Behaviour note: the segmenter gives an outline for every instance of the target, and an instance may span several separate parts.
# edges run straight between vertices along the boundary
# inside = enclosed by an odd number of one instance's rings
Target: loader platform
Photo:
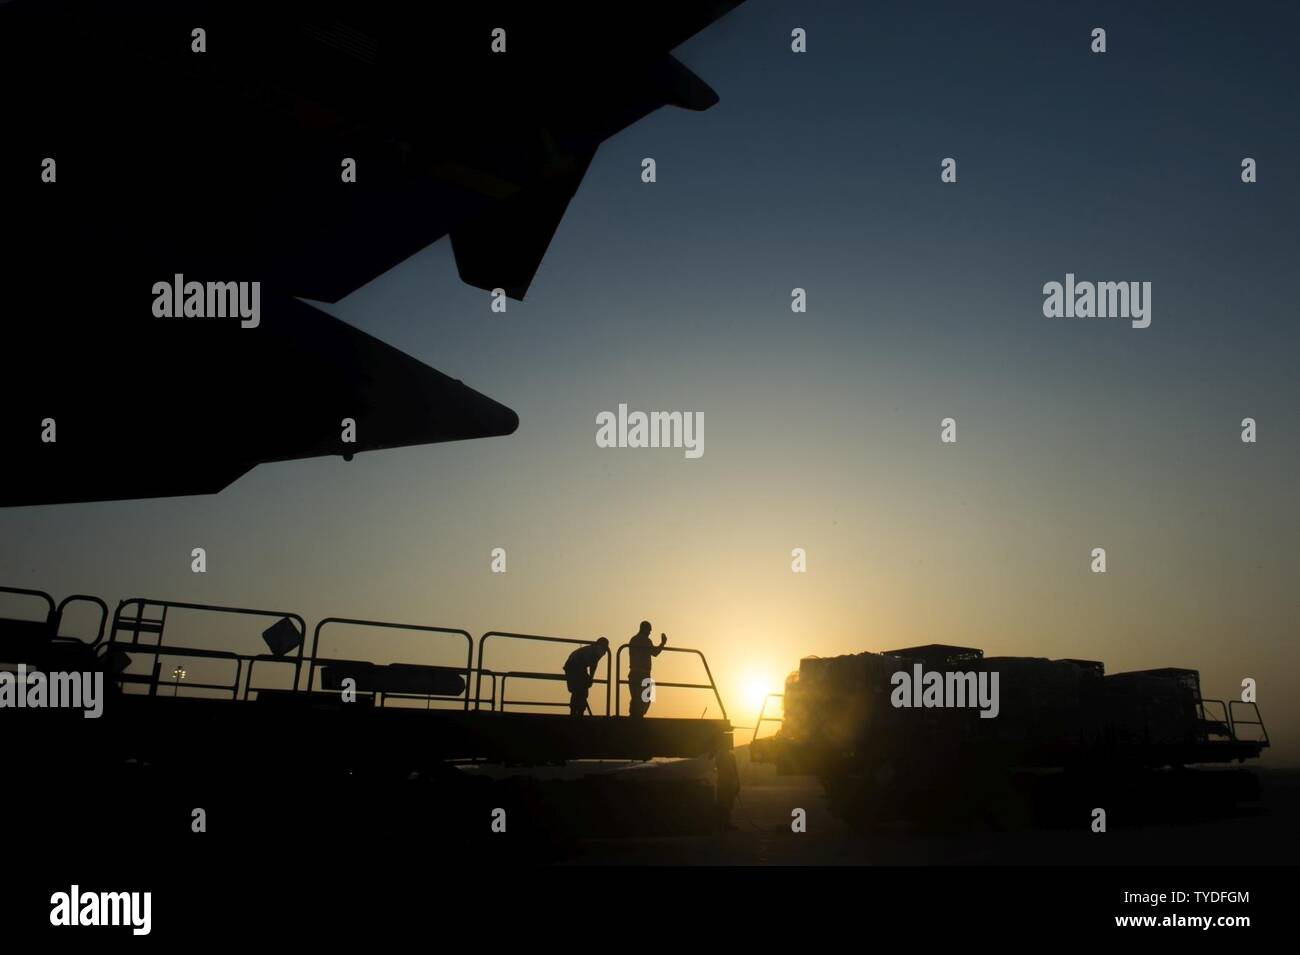
[[[698,659],[705,678],[698,682],[667,682],[659,687],[709,693],[719,719],[633,718],[622,713],[626,679],[615,678],[623,647],[609,650],[592,686],[593,716],[570,717],[561,667],[572,648],[594,642],[577,638],[489,631],[476,640],[466,629],[337,617],[320,620],[309,637],[305,621],[296,613],[136,598],[121,601],[111,617],[100,598],[76,594],[57,604],[46,592],[0,587],[0,594],[39,605],[27,618],[0,617],[0,662],[47,672],[99,672],[105,687],[102,718],[88,720],[80,710],[54,712],[30,706],[5,715],[35,739],[48,735],[48,752],[67,752],[57,739],[77,739],[77,750],[92,762],[219,766],[395,775],[424,772],[439,764],[484,763],[552,765],[574,760],[641,760],[722,756],[732,750],[732,729],[706,659],[699,651],[675,646],[667,650]],[[522,646],[550,668],[513,668],[495,661]],[[62,634],[76,604],[93,632],[80,638]],[[380,643],[386,644],[371,660],[357,658]],[[234,634],[222,645],[219,630]]]

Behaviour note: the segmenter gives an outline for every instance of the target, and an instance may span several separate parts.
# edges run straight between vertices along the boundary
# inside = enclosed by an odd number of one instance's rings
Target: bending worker
[[[594,680],[596,670],[608,651],[608,639],[602,636],[594,643],[582,646],[572,652],[563,665],[567,688],[571,695],[570,706],[570,716],[582,717],[588,705],[588,691]]]

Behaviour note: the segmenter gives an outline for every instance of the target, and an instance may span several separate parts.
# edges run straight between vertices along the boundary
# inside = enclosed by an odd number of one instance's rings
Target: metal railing
[[[517,706],[533,706],[559,708],[570,708],[570,702],[558,701],[523,700],[507,700],[506,693],[507,682],[509,678],[545,681],[568,682],[565,674],[545,673],[526,671],[509,671],[501,674],[501,711],[505,710],[507,703],[512,703]],[[591,685],[601,684],[608,686],[608,679],[593,679]],[[590,704],[588,700],[587,708],[590,713]]]
[[[287,691],[255,684],[259,665],[293,666],[294,674],[290,693],[316,690],[317,670],[332,665],[381,666],[372,662],[319,656],[323,630],[328,626],[370,627],[449,636],[465,640],[465,667],[429,667],[462,675],[465,685],[460,693],[419,692],[417,666],[410,677],[417,680],[417,689],[402,688],[403,679],[396,680],[397,691],[384,690],[380,679],[373,693],[380,706],[386,700],[456,701],[466,710],[502,712],[509,706],[565,708],[568,702],[508,698],[511,681],[566,682],[562,668],[546,672],[492,669],[485,665],[487,643],[505,640],[581,646],[594,645],[594,640],[488,630],[478,640],[477,667],[473,635],[464,629],[339,617],[323,618],[314,628],[310,655],[306,654],[306,621],[297,613],[134,597],[120,601],[110,620],[107,605],[98,597],[76,593],[56,604],[50,593],[24,588],[0,587],[0,593],[37,598],[46,605],[45,624],[54,626],[53,640],[84,642],[56,634],[64,611],[73,602],[84,601],[100,607],[100,626],[89,646],[94,647],[118,683],[147,687],[148,695],[155,695],[169,683],[162,671],[163,658],[229,661],[235,668],[232,682],[191,682],[177,675],[173,690],[213,690],[234,700],[249,700],[254,693]],[[298,636],[294,649],[284,654],[239,652],[166,642],[171,611],[237,615],[289,622]],[[604,717],[621,715],[620,687],[629,683],[616,677],[629,644],[623,644],[614,652],[607,648],[592,684],[605,686]],[[697,649],[664,646],[665,651],[697,655],[705,671],[708,683],[656,682],[657,687],[712,691],[722,719],[728,716],[705,655]],[[144,673],[124,673],[134,655],[150,662]],[[308,679],[301,680],[305,666]]]
[[[3,593],[40,598],[46,603],[48,609],[45,618],[45,622],[49,622],[56,610],[54,601],[51,595],[45,591],[23,588],[0,586],[0,593]]]
[[[489,699],[490,704],[489,711],[495,712],[497,708],[497,674],[493,671],[479,669],[478,674],[480,681],[478,685],[481,687],[481,678],[484,674],[491,678],[491,695]],[[477,710],[481,708],[482,697],[478,695],[476,689],[476,694],[474,702],[474,709]]]
[[[320,620],[314,631],[311,656],[307,659],[309,676],[307,690],[312,693],[316,669],[321,665],[357,663],[366,661],[337,660],[318,656],[321,631],[329,624],[414,631],[427,633],[464,636],[467,646],[467,657],[464,672],[465,687],[463,694],[447,695],[434,694],[378,693],[381,707],[385,698],[399,699],[404,698],[434,700],[459,700],[464,696],[464,709],[469,711],[471,699],[470,693],[473,671],[473,637],[466,631],[461,629],[348,618],[331,617]],[[481,684],[475,694],[475,704],[481,689]]]
[[[476,700],[481,698],[481,685],[483,674],[493,672],[484,669],[484,657],[489,638],[495,637],[507,639],[584,646],[593,645],[596,641],[538,635],[496,631],[487,631],[479,640],[478,672],[477,682],[474,695]],[[517,679],[526,679],[556,681],[562,681],[566,679],[562,673],[549,673],[541,674],[522,671],[502,674],[502,684],[499,705],[500,711],[504,711],[508,702],[506,695],[506,678],[512,675]],[[606,668],[606,678],[593,680],[593,684],[602,683],[606,686],[605,715],[610,715],[610,684],[609,675],[611,663],[610,653],[608,647],[604,653],[604,661]],[[568,706],[568,703],[513,701],[517,705]]]
[[[236,675],[233,684],[212,684],[186,683],[187,689],[212,689],[230,693],[232,699],[240,699],[240,685],[244,672],[244,664],[248,663],[248,677],[251,682],[253,665],[258,661],[292,665],[294,669],[294,691],[298,689],[303,660],[306,626],[305,621],[297,614],[248,608],[135,598],[127,598],[118,604],[104,650],[105,654],[118,650],[129,653],[140,652],[153,657],[151,676],[144,677],[122,673],[116,677],[120,682],[150,685],[150,695],[156,695],[160,679],[160,662],[162,657],[233,660],[236,665]],[[169,610],[187,610],[289,620],[299,634],[296,656],[279,656],[271,654],[242,654],[230,651],[214,651],[196,647],[164,644],[163,639]],[[141,634],[156,634],[156,642],[140,643]],[[158,617],[146,617],[146,608],[159,608]],[[118,640],[118,635],[125,632],[131,635],[131,642]],[[122,616],[127,607],[136,607],[134,616]],[[246,700],[250,687],[245,683],[243,696]]]
[[[167,681],[163,680],[161,674],[161,656],[233,661],[235,665],[235,676],[233,682],[227,684],[215,683],[203,683],[188,681],[184,683],[186,689],[203,689],[220,691],[231,694],[231,699],[237,699],[243,668],[244,659],[238,654],[228,651],[216,651],[197,648],[164,648],[162,653],[155,655],[153,665],[149,676],[120,673],[113,678],[119,682],[147,686],[150,697],[158,695],[159,688],[167,686]],[[174,690],[173,695],[177,695],[181,684],[179,677],[173,683]]]
[[[82,642],[78,638],[59,635],[57,631],[62,622],[65,609],[71,603],[78,601],[90,603],[98,607],[100,611],[100,618],[98,630],[96,636],[89,645],[95,647],[101,643],[104,637],[108,616],[108,608],[106,602],[94,595],[74,594],[66,597],[58,604],[55,610],[56,625],[53,640],[58,641],[69,641]]]
[[[768,702],[772,699],[783,699],[783,693],[768,693],[761,704],[751,740],[751,744],[757,740],[759,731],[764,722],[783,722],[783,714],[779,717],[766,717],[765,714]]]
[[[654,645],[661,652],[672,652],[692,654],[698,656],[704,667],[709,683],[705,684],[695,684],[653,681],[653,688],[661,687],[711,690],[718,704],[722,719],[727,719],[725,708],[705,656],[701,651],[695,649]],[[621,715],[619,687],[627,685],[631,696],[632,688],[628,680],[619,679],[614,682],[614,715]],[[630,644],[624,643],[618,647],[615,661],[617,670],[621,672],[623,651],[630,648]]]
[[[93,595],[77,594],[69,595],[56,605],[51,595],[44,591],[0,586],[0,593],[5,593],[38,598],[45,602],[47,609],[44,620],[30,621],[36,624],[42,624],[49,628],[51,643],[80,644],[93,648],[103,640],[108,616],[108,608],[103,600]],[[77,601],[90,603],[99,608],[100,614],[99,625],[94,639],[88,643],[78,637],[61,635],[59,630],[63,621],[64,612],[68,605]]]
[[[1271,745],[1267,731],[1256,703],[1252,701],[1230,700],[1228,704],[1228,717],[1234,739],[1239,739],[1236,729],[1238,725],[1254,725],[1258,726],[1262,735],[1262,739],[1252,740],[1248,742],[1258,742],[1265,746]],[[1242,719],[1236,716],[1236,706],[1251,707],[1255,718],[1254,720]]]
[[[1197,715],[1200,723],[1200,728],[1206,741],[1216,737],[1227,739],[1235,739],[1235,735],[1230,714],[1226,705],[1220,700],[1196,698]]]

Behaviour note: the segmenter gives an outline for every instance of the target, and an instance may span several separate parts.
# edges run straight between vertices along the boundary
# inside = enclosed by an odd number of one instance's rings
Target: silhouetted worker
[[[570,715],[577,717],[583,716],[587,707],[588,691],[594,680],[595,672],[608,649],[608,639],[602,636],[595,643],[582,646],[571,653],[564,664],[564,670],[567,687],[571,695],[570,706]]]
[[[661,653],[667,641],[666,635],[662,633],[659,645],[655,646],[650,639],[652,627],[650,621],[642,621],[638,631],[629,642],[629,673],[628,680],[631,697],[629,708],[630,717],[638,718],[643,717],[649,708],[652,685],[649,681],[651,670],[651,659]]]

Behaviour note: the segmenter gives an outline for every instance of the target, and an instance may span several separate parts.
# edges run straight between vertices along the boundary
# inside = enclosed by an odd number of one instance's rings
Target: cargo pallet
[[[939,672],[997,668],[998,659],[985,660],[979,648],[929,645],[827,660],[806,657],[799,677],[792,676],[784,694],[771,694],[764,703],[750,748],[754,761],[774,763],[784,774],[842,772],[848,767],[877,766],[893,758],[914,765],[928,752],[966,761],[1005,758],[1009,766],[1025,769],[1131,770],[1243,761],[1259,757],[1271,743],[1257,705],[1253,701],[1204,699],[1201,695],[1197,670],[1166,668],[1107,675],[1098,661],[1000,658],[1004,666],[1039,665],[1070,667],[1081,695],[1073,703],[1052,699],[1028,672],[1014,689],[1027,711],[1002,715],[986,724],[972,712],[940,708],[910,711],[916,715],[903,721],[889,705],[888,671],[920,664]],[[1037,718],[1058,717],[1063,731],[1055,736],[1042,734]],[[800,725],[791,733],[788,706],[793,698],[803,706]],[[1011,726],[1024,735],[994,733],[996,720],[1020,720]],[[759,725],[781,723],[776,735],[758,739]],[[783,716],[767,716],[767,702],[782,699]],[[827,675],[843,661],[850,674]],[[1004,672],[1002,684],[1004,698],[1012,685]],[[865,657],[861,672],[853,669]]]

